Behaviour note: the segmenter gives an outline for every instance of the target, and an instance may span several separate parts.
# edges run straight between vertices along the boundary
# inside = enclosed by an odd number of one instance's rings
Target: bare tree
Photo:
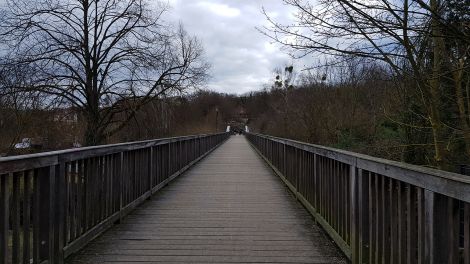
[[[289,112],[291,109],[289,98],[291,93],[294,88],[294,85],[296,81],[297,74],[294,70],[293,64],[285,67],[283,71],[281,68],[277,68],[274,70],[275,78],[274,83],[272,87],[275,93],[278,93],[281,100],[280,102],[275,102],[275,106],[274,104],[272,108],[279,112],[283,117],[282,128],[283,126],[283,136],[289,135],[290,122],[289,117]]]
[[[204,80],[208,66],[202,58],[202,48],[197,39],[188,35],[181,26],[173,27],[165,22],[162,17],[169,7],[159,2],[154,3],[144,0],[8,0],[1,23],[1,35],[7,44],[3,59],[4,68],[10,65],[25,65],[34,70],[34,85],[26,87],[18,86],[15,90],[19,92],[26,90],[38,91],[49,96],[49,101],[61,105],[69,105],[80,109],[87,124],[85,139],[87,145],[95,145],[101,143],[109,136],[120,130],[135,114],[138,109],[156,97],[194,87]]]
[[[40,111],[45,98],[39,93],[35,91],[27,91],[20,93],[12,92],[13,87],[19,86],[26,87],[30,85],[30,81],[29,77],[31,72],[30,69],[21,67],[10,67],[6,68],[0,68],[0,88],[2,92],[0,95],[0,131],[2,136],[0,140],[0,151],[4,151],[7,153],[11,153],[14,149],[14,145],[21,140],[21,136],[25,134],[30,128],[38,123],[35,119]],[[45,120],[41,120],[43,124]]]
[[[449,23],[447,16],[449,12],[454,13],[448,3],[457,1],[421,0],[390,1],[386,0],[369,1],[361,0],[320,0],[316,1],[300,0],[283,0],[283,2],[296,10],[294,23],[286,25],[278,23],[265,12],[267,18],[272,26],[264,28],[262,32],[285,47],[294,57],[311,56],[330,57],[339,61],[352,57],[361,57],[382,62],[390,68],[397,78],[413,81],[414,96],[423,104],[424,114],[419,117],[425,119],[433,135],[434,159],[437,166],[443,168],[449,165],[446,156],[449,152],[449,145],[455,144],[452,140],[461,137],[466,145],[466,154],[470,158],[470,131],[468,127],[468,119],[469,109],[465,109],[462,99],[469,95],[462,95],[464,89],[459,87],[464,83],[461,76],[465,70],[468,76],[470,36],[467,24]],[[460,101],[461,123],[457,126],[446,121],[444,114],[449,95],[443,88],[451,74],[454,73],[456,92],[451,97],[455,106]],[[450,42],[458,42],[460,46],[458,55],[458,59],[450,60],[448,55]],[[463,3],[467,0],[459,0]]]

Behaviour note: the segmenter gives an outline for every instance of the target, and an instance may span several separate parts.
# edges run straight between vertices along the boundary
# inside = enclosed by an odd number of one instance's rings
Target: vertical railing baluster
[[[41,246],[40,233],[40,218],[41,210],[40,212],[41,207],[40,202],[41,198],[40,197],[40,190],[41,186],[39,177],[41,176],[40,169],[35,169],[33,172],[33,198],[34,196],[33,203],[33,242],[32,244],[33,248],[32,254],[34,264],[40,263],[40,250]]]
[[[79,160],[77,163],[77,192],[76,190],[77,196],[77,209],[76,216],[77,214],[76,225],[76,235],[77,237],[83,234],[84,212],[83,208],[84,208],[84,175],[85,174],[84,169],[84,160]]]
[[[391,239],[390,248],[390,263],[398,263],[398,230],[399,232],[398,225],[398,199],[397,188],[395,180],[390,179],[389,185],[390,193],[389,191],[390,211],[390,223],[391,227],[390,232],[390,241]]]
[[[362,169],[357,169],[356,176],[357,174],[357,188],[358,194],[357,198],[358,220],[356,228],[359,233],[358,247],[359,247],[359,263],[370,263],[369,257],[370,245],[371,244],[369,230],[370,220],[369,216],[370,212],[369,201],[370,193],[369,186],[369,178]]]
[[[119,218],[118,223],[121,223],[124,216],[122,213],[123,206],[124,192],[124,182],[123,182],[125,166],[124,155],[124,151],[123,151],[119,153],[119,157],[118,158],[119,162],[117,165],[119,172],[118,171],[117,184],[117,188],[115,189],[119,190],[117,201],[117,209],[119,213]]]
[[[452,227],[449,222],[449,210],[452,210],[452,204],[450,204],[448,200],[449,198],[425,189],[425,225],[426,229],[425,236],[425,263],[433,264],[444,263],[455,263],[455,256],[452,255],[452,248],[455,242],[451,240],[453,230],[449,230],[449,227]]]
[[[39,205],[40,209],[39,211],[42,217],[39,217],[39,257],[40,261],[45,260],[49,260],[50,263],[55,263],[54,240],[55,201],[56,197],[55,186],[56,188],[55,182],[56,178],[55,175],[56,171],[54,165],[39,169],[38,181],[39,179]]]
[[[464,252],[464,264],[470,264],[470,203],[465,203],[464,206],[464,222],[463,220],[464,226],[464,244],[463,248]]]
[[[11,200],[12,198],[11,207],[11,215],[12,237],[12,264],[16,264],[20,262],[20,196],[19,198],[20,192],[20,181],[21,173],[13,173],[12,176],[13,179],[12,184],[12,193]]]
[[[351,257],[352,263],[361,263],[359,259],[360,255],[360,233],[361,229],[359,227],[360,222],[359,209],[358,211],[359,205],[360,196],[359,189],[359,178],[357,174],[357,170],[355,166],[350,165],[350,175],[349,173],[350,183],[349,187],[350,191],[350,195],[349,199],[351,208],[351,214],[349,215],[351,224],[351,228],[350,233],[351,241],[350,245],[352,254]]]
[[[9,216],[10,211],[9,207],[10,187],[10,175],[6,174],[0,174],[0,263],[5,264],[9,263],[8,259],[9,253],[8,247],[9,235],[9,222],[10,214]]]
[[[422,188],[418,188],[416,195],[417,203],[417,235],[418,233],[417,252],[418,256],[417,263],[420,264],[424,264],[425,262],[424,250],[425,234],[424,220],[425,216],[424,205],[424,191]]]
[[[149,186],[149,190],[150,194],[152,194],[152,190],[155,184],[154,183],[155,179],[153,178],[157,175],[155,175],[154,162],[154,158],[155,152],[154,147],[150,147],[148,153],[149,153],[148,164],[148,174],[149,180],[148,182]]]
[[[66,162],[61,162],[55,166],[55,188],[53,189],[55,193],[54,201],[55,205],[54,212],[55,210],[54,225],[54,247],[53,247],[55,263],[60,264],[64,262],[64,258],[63,249],[65,245],[65,232],[66,214],[65,214],[68,203],[66,191]]]
[[[416,243],[416,228],[415,224],[416,218],[416,210],[414,198],[415,191],[413,186],[407,183],[407,194],[406,192],[407,198],[406,197],[407,205],[407,259],[408,263],[416,263],[416,249],[415,251]]]
[[[23,200],[23,264],[30,264],[31,249],[30,244],[31,233],[30,230],[30,221],[31,213],[30,215],[31,205],[30,203],[31,199],[31,179],[32,179],[31,175],[32,171],[24,171],[24,183],[23,187],[24,191]]]

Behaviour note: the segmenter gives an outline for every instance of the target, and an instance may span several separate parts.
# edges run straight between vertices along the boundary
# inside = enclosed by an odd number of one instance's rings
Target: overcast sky
[[[277,67],[282,68],[287,65],[294,63],[297,69],[304,67],[306,63],[299,61],[294,62],[288,55],[281,51],[280,47],[259,32],[256,28],[268,25],[265,17],[262,13],[262,7],[277,21],[289,22],[293,10],[283,4],[281,0],[160,0],[169,2],[171,7],[167,14],[167,19],[175,23],[181,22],[189,33],[198,37],[204,46],[206,59],[211,65],[211,78],[207,84],[207,88],[214,91],[239,94],[262,89],[265,84],[273,82],[273,70]],[[0,6],[4,4],[4,0],[0,0]]]
[[[214,91],[239,94],[263,88],[263,84],[270,82],[273,78],[272,72],[274,68],[279,67],[292,63],[292,58],[280,51],[279,46],[272,44],[270,40],[258,32],[256,28],[268,24],[261,11],[263,6],[277,20],[284,21],[288,20],[291,12],[280,0],[169,0],[172,7],[170,13],[171,19],[182,22],[189,33],[198,36],[204,46],[207,60],[212,65],[211,72],[212,77],[208,84],[208,88]]]

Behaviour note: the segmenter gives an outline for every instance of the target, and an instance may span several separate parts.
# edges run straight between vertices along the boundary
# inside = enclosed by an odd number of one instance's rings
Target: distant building
[[[78,117],[79,115],[77,109],[73,108],[67,108],[59,109],[59,108],[53,110],[53,121],[56,122],[74,123],[78,123],[79,119]]]

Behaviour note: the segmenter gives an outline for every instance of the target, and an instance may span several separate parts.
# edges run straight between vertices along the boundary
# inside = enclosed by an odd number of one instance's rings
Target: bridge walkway
[[[320,227],[316,225],[312,217],[295,198],[280,180],[250,146],[244,136],[232,136],[229,140],[138,208],[116,225],[89,244],[77,254],[67,259],[67,263],[185,263],[347,263],[346,259]]]

